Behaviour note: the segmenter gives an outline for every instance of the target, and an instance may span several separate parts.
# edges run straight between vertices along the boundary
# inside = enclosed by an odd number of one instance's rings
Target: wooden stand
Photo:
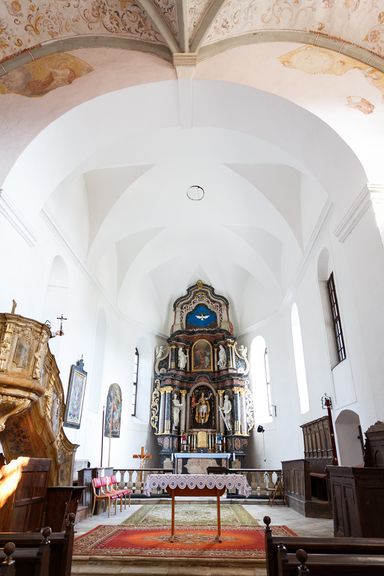
[[[221,526],[220,503],[220,498],[226,490],[226,488],[189,488],[188,487],[182,488],[174,488],[167,487],[167,492],[171,495],[172,499],[171,533],[170,541],[174,543],[175,535],[175,496],[216,496],[217,508],[217,534],[214,541],[220,542],[222,541],[221,536]]]

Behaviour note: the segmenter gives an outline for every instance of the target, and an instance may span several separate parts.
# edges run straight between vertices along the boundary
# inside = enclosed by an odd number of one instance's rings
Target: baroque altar
[[[175,453],[187,455],[210,454],[220,465],[221,455],[227,458],[230,453],[239,466],[245,454],[249,436],[254,424],[253,398],[248,385],[249,366],[246,347],[238,344],[229,315],[229,301],[224,297],[216,294],[213,287],[199,281],[187,289],[187,294],[177,299],[173,306],[173,322],[167,343],[156,348],[154,366],[154,384],[151,407],[151,424],[160,448],[160,455],[163,463],[168,459],[174,461]]]

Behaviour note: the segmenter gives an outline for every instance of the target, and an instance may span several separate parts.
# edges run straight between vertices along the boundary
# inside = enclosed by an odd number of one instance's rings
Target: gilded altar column
[[[224,434],[226,430],[225,431],[225,427],[223,419],[221,410],[223,406],[223,400],[224,390],[218,390],[218,399],[219,411],[218,418],[219,422],[218,431],[219,433]]]
[[[158,433],[163,435],[164,431],[165,409],[165,388],[160,388],[160,401],[159,418]]]
[[[239,387],[234,387],[233,391],[234,393],[234,434],[240,434],[241,432],[241,415],[240,394],[241,388]]]
[[[166,434],[170,434],[171,432],[171,401],[172,387],[170,386],[166,386],[165,388],[164,386],[165,396],[165,407],[164,428],[164,433]]]
[[[180,390],[181,400],[182,406],[181,410],[180,427],[180,435],[181,435],[185,432],[186,428],[186,415],[187,417],[186,410],[186,397],[187,391],[185,390]]]

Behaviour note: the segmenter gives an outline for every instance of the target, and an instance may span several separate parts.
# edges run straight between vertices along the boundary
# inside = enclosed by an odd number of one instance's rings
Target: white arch
[[[170,81],[132,87],[103,95],[80,105],[63,115],[41,132],[22,153],[14,165],[4,183],[4,193],[24,215],[36,216],[53,190],[72,173],[92,168],[92,158],[122,138],[133,145],[136,136],[148,131],[155,133],[162,128],[179,125],[179,98],[180,82]],[[291,164],[304,172],[309,172],[326,190],[333,198],[345,190],[345,194],[354,197],[366,183],[366,177],[360,163],[351,150],[329,126],[307,111],[279,97],[250,88],[224,82],[198,81],[194,80],[191,110],[194,126],[224,128],[255,135],[263,141],[278,147],[291,158]]]

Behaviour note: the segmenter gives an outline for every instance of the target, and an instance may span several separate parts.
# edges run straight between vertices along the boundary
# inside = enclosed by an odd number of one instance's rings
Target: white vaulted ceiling
[[[88,2],[4,2],[0,10],[0,52],[3,56],[0,80],[1,155],[0,178],[3,200],[13,206],[27,227],[34,228],[44,213],[120,312],[160,333],[167,333],[171,302],[200,277],[230,299],[237,331],[244,331],[276,312],[294,284],[313,241],[330,209],[340,218],[369,181],[379,185],[383,179],[384,84],[382,55],[384,48],[381,2],[284,2],[151,0]],[[196,184],[205,188],[203,201],[194,203],[185,196],[188,187]]]

